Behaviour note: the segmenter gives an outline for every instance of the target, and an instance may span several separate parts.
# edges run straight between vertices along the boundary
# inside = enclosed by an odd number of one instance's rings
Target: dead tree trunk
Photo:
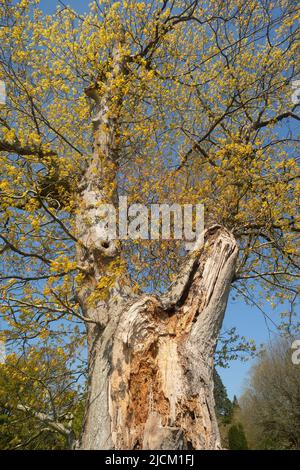
[[[235,240],[227,230],[219,226],[212,227],[205,231],[204,245],[195,249],[186,260],[176,282],[167,294],[160,298],[146,294],[138,298],[131,291],[129,282],[124,275],[115,281],[107,299],[92,299],[98,288],[98,284],[111,262],[121,261],[122,256],[117,242],[103,238],[97,222],[101,203],[113,203],[115,199],[115,180],[118,151],[118,139],[117,116],[123,98],[114,85],[115,78],[126,73],[125,58],[115,49],[105,93],[100,94],[96,86],[88,88],[87,93],[96,103],[97,113],[94,119],[94,154],[83,176],[78,191],[77,227],[78,231],[78,263],[84,277],[77,293],[87,325],[89,359],[88,398],[83,432],[80,447],[86,449],[220,449],[219,433],[214,410],[213,387],[213,356],[227,301],[231,282],[234,275],[238,249]]]
[[[130,301],[119,292],[115,302],[108,306],[107,324],[103,330],[97,325],[89,325],[90,357],[89,394],[82,443],[83,449],[216,449],[220,447],[219,433],[214,410],[213,387],[213,356],[226,305],[237,258],[237,247],[234,238],[223,228],[216,226],[206,231],[204,247],[199,251],[193,252],[179,276],[176,285],[161,299],[146,295],[136,300]]]

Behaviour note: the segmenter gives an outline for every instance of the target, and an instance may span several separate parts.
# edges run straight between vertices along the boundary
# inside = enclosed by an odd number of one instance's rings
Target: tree
[[[240,423],[232,425],[229,429],[228,434],[229,449],[232,450],[247,450],[248,448],[247,442],[243,427],[241,423]]]
[[[25,351],[22,357],[17,357],[15,353],[7,357],[5,364],[0,365],[0,449],[58,449],[71,448],[75,446],[76,437],[81,425],[83,404],[81,388],[76,379],[70,372],[67,366],[67,356],[62,349],[55,350],[48,346],[40,350],[33,347],[29,350]]]
[[[229,447],[228,440],[228,432],[229,428],[232,424],[233,415],[234,409],[233,405],[228,397],[226,388],[225,387],[218,372],[215,367],[213,375],[214,385],[215,414],[218,422],[221,444],[222,448],[226,449]]]
[[[300,422],[299,418],[300,384],[299,365],[294,365],[291,359],[292,352],[290,342],[285,339],[280,339],[270,345],[252,368],[248,386],[244,394],[241,398],[241,418],[253,447],[260,449],[300,449]]]
[[[232,417],[233,409],[233,405],[228,397],[226,389],[221,379],[219,374],[215,368],[214,370],[214,391],[215,409],[217,417],[223,424],[229,423]]]
[[[234,395],[232,404],[233,408],[239,408],[239,403],[236,395]]]
[[[236,395],[234,395],[232,403],[227,395],[227,391],[216,369],[214,371],[214,389],[215,409],[219,427],[222,447],[231,450],[248,450],[248,445],[241,418],[241,412]]]
[[[93,1],[87,14],[80,15],[62,3],[53,16],[43,16],[35,0],[5,1],[1,3],[0,78],[6,82],[8,96],[6,106],[1,108],[1,251],[3,259],[1,281],[4,334],[9,348],[17,349],[37,338],[61,342],[74,353],[86,337],[88,353],[88,391],[83,431],[79,446],[85,449],[177,449],[181,448],[214,449],[221,447],[214,408],[213,379],[214,354],[231,286],[247,300],[254,300],[253,283],[259,282],[271,300],[275,290],[278,300],[295,302],[299,269],[296,258],[299,187],[295,125],[298,105],[291,102],[292,81],[297,78],[299,12],[294,1],[281,0],[275,5],[268,1],[213,1],[206,4],[194,0],[139,2]],[[120,195],[128,196],[128,202],[193,204],[202,203],[205,208],[204,243],[200,236],[190,254],[175,240],[114,240],[107,236],[103,226],[103,203],[116,206]]]

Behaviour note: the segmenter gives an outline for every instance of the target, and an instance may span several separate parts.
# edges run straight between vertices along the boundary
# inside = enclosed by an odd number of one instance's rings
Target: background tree
[[[213,377],[214,381],[214,392],[215,408],[217,416],[221,422],[226,423],[230,422],[232,415],[233,409],[233,405],[229,398],[228,399],[227,391],[221,379],[219,374],[215,368]]]
[[[252,368],[249,383],[240,401],[241,405],[241,419],[252,447],[260,449],[300,449],[300,422],[299,418],[300,390],[300,382],[299,365],[294,365],[291,359],[292,351],[290,342],[282,339],[270,345]]]
[[[228,432],[229,426],[232,420],[234,408],[232,403],[228,397],[226,388],[225,387],[218,372],[215,367],[213,376],[214,386],[214,391],[215,409],[216,415],[218,422],[222,448],[228,448]]]
[[[19,353],[26,344],[46,339],[63,348],[79,361],[86,338],[88,353],[88,390],[81,448],[176,448],[214,449],[220,446],[213,396],[213,372],[214,354],[231,286],[248,301],[257,302],[254,294],[263,291],[266,298],[295,304],[298,291],[299,263],[297,259],[299,216],[296,208],[299,201],[298,143],[295,124],[300,119],[291,98],[292,81],[297,78],[299,11],[294,1],[213,1],[206,4],[196,1],[94,1],[84,16],[61,4],[54,15],[44,16],[34,0],[5,1],[0,4],[0,78],[7,83],[8,101],[1,109],[0,157],[1,161],[1,282],[3,331],[8,347]],[[188,257],[181,243],[170,241],[129,240],[122,242],[108,239],[101,228],[101,203],[117,204],[119,195],[127,195],[129,203],[176,202],[180,204],[205,204],[205,235]],[[283,318],[284,326],[290,328],[296,321],[293,307]]]
[[[53,350],[49,344],[41,350],[33,348],[25,352],[21,358],[13,354],[7,357],[5,364],[0,365],[0,449],[61,449],[74,447],[77,433],[78,438],[82,424],[83,406],[82,388],[78,382],[78,377],[72,374],[67,366],[68,357],[61,348]]]
[[[214,371],[214,389],[215,409],[220,432],[222,447],[226,449],[235,450],[247,450],[248,446],[247,439],[244,430],[240,407],[236,395],[234,395],[232,402],[228,397],[226,389],[216,369]]]
[[[229,449],[232,450],[248,450],[247,440],[245,434],[243,427],[241,423],[237,423],[239,424],[234,424],[229,428],[228,435],[228,439]]]

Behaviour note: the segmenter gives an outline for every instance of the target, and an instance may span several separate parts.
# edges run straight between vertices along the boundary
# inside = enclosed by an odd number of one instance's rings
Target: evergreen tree
[[[235,408],[239,407],[239,403],[237,398],[236,395],[234,395],[232,403],[232,406]]]
[[[228,439],[229,449],[232,450],[247,450],[248,446],[246,436],[243,427],[241,423],[238,423],[231,426],[228,433]]]
[[[233,406],[229,398],[228,399],[227,391],[223,383],[219,374],[215,368],[214,371],[214,389],[215,409],[218,420],[223,423],[229,423],[231,420],[233,410]]]

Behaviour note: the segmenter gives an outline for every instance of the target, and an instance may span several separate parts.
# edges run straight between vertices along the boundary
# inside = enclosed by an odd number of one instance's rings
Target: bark
[[[129,280],[125,275],[116,280],[107,298],[91,302],[91,297],[97,290],[98,283],[105,274],[111,260],[123,260],[118,242],[105,239],[99,228],[99,204],[105,202],[114,203],[115,198],[117,163],[119,154],[118,143],[118,111],[122,104],[122,95],[118,96],[114,80],[121,74],[126,75],[126,60],[116,47],[113,54],[111,69],[104,93],[99,93],[96,84],[85,91],[95,101],[97,114],[94,119],[94,154],[82,178],[78,191],[77,235],[78,241],[78,262],[83,274],[83,280],[78,290],[78,298],[86,320],[89,356],[88,397],[83,431],[80,445],[81,449],[216,449],[221,447],[214,409],[213,388],[213,356],[227,301],[231,282],[234,275],[238,250],[235,240],[227,230],[219,226],[214,226],[205,231],[203,247],[197,246],[185,261],[176,281],[167,294],[159,298],[150,295],[136,296],[131,289]],[[114,100],[109,90],[114,90]]]
[[[225,310],[238,252],[235,240],[229,232],[223,228],[216,226],[206,231],[204,247],[193,252],[178,277],[178,281],[166,296],[160,299],[154,296],[145,295],[138,299],[108,306],[108,322],[103,332],[95,325],[91,334],[89,395],[81,447],[87,449],[220,449],[220,441],[214,409],[213,388],[213,355]]]

